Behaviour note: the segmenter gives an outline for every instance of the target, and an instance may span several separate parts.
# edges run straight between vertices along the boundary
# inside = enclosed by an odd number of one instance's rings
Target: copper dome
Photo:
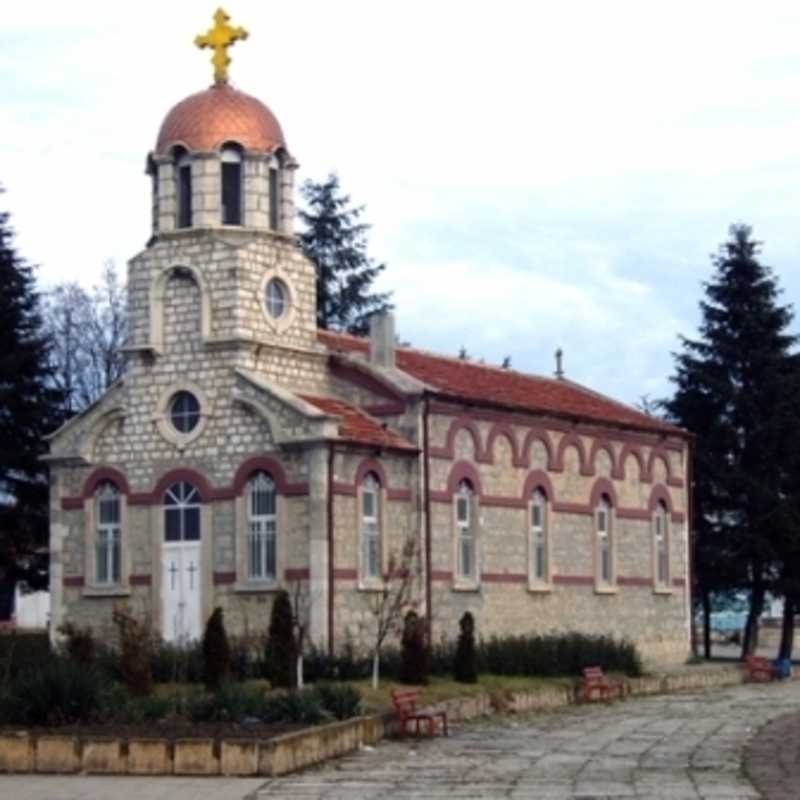
[[[155,153],[164,154],[175,144],[180,144],[192,151],[205,151],[214,150],[227,141],[236,142],[246,149],[267,152],[271,152],[285,145],[283,134],[276,118],[262,102],[225,84],[217,84],[204,91],[189,96],[173,107],[166,116],[159,131]]]

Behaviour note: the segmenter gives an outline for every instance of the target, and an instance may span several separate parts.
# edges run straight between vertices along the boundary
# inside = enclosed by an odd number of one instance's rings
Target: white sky
[[[332,169],[372,223],[371,255],[389,265],[381,287],[394,289],[400,335],[418,346],[453,354],[462,346],[493,363],[510,353],[516,368],[550,374],[556,346],[563,346],[568,376],[626,401],[666,394],[678,333],[694,335],[701,282],[710,276],[709,256],[734,222],[749,222],[765,245],[763,260],[774,267],[789,303],[797,301],[800,185],[800,5],[786,2],[529,2],[304,0],[289,3],[231,0],[224,7],[251,37],[233,48],[232,83],[265,101],[278,116],[303,178],[321,179]],[[0,41],[0,183],[6,188],[0,207],[11,211],[20,253],[38,265],[42,285],[73,279],[91,285],[108,257],[124,265],[149,236],[149,186],[142,170],[162,118],[173,103],[211,83],[210,53],[193,48],[192,38],[210,26],[214,2],[29,2],[4,3]]]

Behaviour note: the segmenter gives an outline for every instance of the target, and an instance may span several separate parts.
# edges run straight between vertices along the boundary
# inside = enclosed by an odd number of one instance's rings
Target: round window
[[[279,278],[272,278],[267,284],[265,291],[265,303],[268,314],[274,319],[280,319],[286,313],[288,302],[288,292],[284,283]]]
[[[185,434],[191,432],[198,424],[200,417],[200,409],[198,400],[194,395],[186,391],[180,391],[175,394],[171,401],[169,409],[170,417],[172,424],[177,431]]]

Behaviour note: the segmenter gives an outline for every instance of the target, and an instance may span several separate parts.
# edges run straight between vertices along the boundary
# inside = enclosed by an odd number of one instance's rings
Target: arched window
[[[271,230],[278,231],[280,228],[280,212],[281,198],[280,175],[280,163],[277,156],[273,156],[269,164],[268,179],[269,183],[268,187],[269,193],[269,226]]]
[[[455,499],[455,510],[457,534],[457,574],[459,578],[475,579],[476,575],[475,541],[474,530],[474,490],[469,480],[462,480],[458,486]]]
[[[530,530],[531,576],[533,584],[545,584],[549,582],[549,571],[547,498],[541,489],[536,489],[532,496],[530,506]]]
[[[656,508],[654,518],[654,545],[655,579],[656,586],[660,588],[668,587],[669,581],[669,542],[668,511],[664,502],[660,500]]]
[[[176,191],[178,204],[177,227],[182,228],[192,227],[192,175],[191,160],[187,152],[181,148],[175,148]]]
[[[197,489],[188,482],[180,481],[170,486],[165,493],[164,500],[165,523],[164,528],[165,542],[198,541],[201,535],[200,522],[200,495]]]
[[[273,479],[265,472],[259,470],[247,483],[247,518],[248,526],[247,559],[248,579],[256,581],[276,580],[277,575],[277,521],[276,485]]]
[[[121,509],[120,494],[115,485],[107,481],[99,486],[96,495],[96,537],[95,544],[96,564],[95,577],[97,585],[111,585],[120,583],[121,577]]]
[[[360,487],[361,503],[361,536],[362,558],[362,577],[367,580],[380,580],[382,576],[382,563],[380,517],[380,484],[374,473],[369,473],[364,479]]]
[[[613,537],[612,508],[610,500],[604,495],[600,500],[595,513],[596,531],[597,579],[601,585],[610,585],[614,582],[613,569]]]
[[[242,225],[242,155],[239,147],[227,144],[221,151],[221,197],[222,219],[223,224]]]

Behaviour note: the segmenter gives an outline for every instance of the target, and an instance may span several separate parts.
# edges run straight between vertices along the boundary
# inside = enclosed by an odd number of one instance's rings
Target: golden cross
[[[199,48],[213,48],[214,54],[211,60],[214,67],[214,77],[216,84],[227,83],[228,77],[228,66],[231,60],[226,50],[238,40],[245,40],[249,33],[242,27],[234,28],[228,24],[230,17],[221,7],[214,14],[214,26],[204,35],[198,35],[193,42]]]

